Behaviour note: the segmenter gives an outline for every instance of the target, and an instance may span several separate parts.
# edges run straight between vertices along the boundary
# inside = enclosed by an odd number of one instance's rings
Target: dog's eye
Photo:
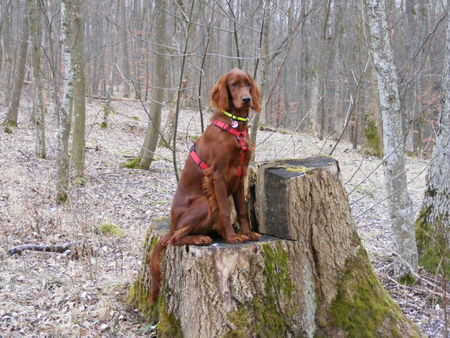
[[[233,87],[236,87],[237,85],[237,83],[233,82],[235,83],[231,83],[232,88]]]

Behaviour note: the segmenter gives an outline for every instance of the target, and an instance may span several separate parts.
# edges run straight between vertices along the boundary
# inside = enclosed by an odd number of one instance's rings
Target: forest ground
[[[59,206],[54,202],[55,188],[56,120],[50,108],[47,117],[47,159],[37,159],[34,153],[34,130],[29,121],[32,100],[25,96],[21,110],[18,128],[10,135],[0,130],[0,267],[0,331],[2,336],[34,335],[57,336],[93,336],[104,335],[128,337],[149,334],[153,329],[151,323],[145,322],[135,310],[128,308],[123,300],[141,265],[143,241],[147,229],[154,219],[168,215],[176,186],[170,150],[159,147],[150,171],[123,168],[123,163],[137,155],[143,140],[147,119],[140,103],[132,100],[112,102],[117,114],[110,115],[107,130],[100,127],[103,117],[101,102],[88,99],[87,141],[85,182],[74,182],[68,203]],[[397,285],[390,277],[393,245],[383,184],[383,171],[379,159],[354,150],[347,141],[341,141],[333,154],[339,163],[355,221],[375,269],[384,285],[408,316],[431,337],[443,336],[444,319],[442,306],[430,290],[431,283],[439,284],[433,277],[422,272],[423,280],[410,287]],[[286,158],[300,158],[330,152],[335,140],[322,141],[310,135],[260,131],[258,135],[256,161]],[[26,251],[20,255],[8,256],[7,250],[17,245],[31,243],[60,244],[66,242],[84,242],[92,251],[78,257],[73,252],[64,254]],[[180,167],[184,162],[191,143],[190,137],[200,134],[198,112],[187,110],[181,112],[177,154]],[[423,196],[427,159],[407,158],[408,188],[417,213]],[[106,235],[94,230],[103,224],[114,224],[120,226],[124,235]],[[4,119],[6,110],[0,106],[0,121]]]

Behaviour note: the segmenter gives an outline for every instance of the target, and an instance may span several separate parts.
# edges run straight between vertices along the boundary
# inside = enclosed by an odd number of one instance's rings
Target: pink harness
[[[246,128],[244,131],[239,131],[233,128],[230,124],[217,120],[212,120],[211,124],[216,126],[221,129],[226,131],[232,134],[236,137],[241,149],[240,154],[241,165],[238,169],[236,175],[239,177],[243,175],[244,169],[245,154],[248,150],[248,145],[246,141],[246,137],[248,136],[248,132]],[[195,150],[195,145],[190,152],[190,156],[194,161],[201,169],[205,170],[209,168],[209,166],[206,162],[202,161],[198,155]]]

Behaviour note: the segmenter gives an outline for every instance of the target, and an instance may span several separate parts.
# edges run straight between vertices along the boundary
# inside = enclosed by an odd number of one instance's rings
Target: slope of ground
[[[147,117],[139,102],[129,101],[116,101],[113,105],[117,113],[109,117],[108,129],[100,128],[103,117],[102,108],[98,101],[88,103],[86,174],[85,182],[74,182],[69,201],[64,207],[54,203],[55,187],[56,120],[51,111],[47,116],[48,157],[44,160],[34,157],[34,131],[29,121],[30,105],[25,103],[22,109],[18,127],[11,135],[0,131],[0,284],[0,332],[4,335],[56,335],[97,336],[101,334],[127,337],[145,334],[151,330],[151,323],[144,323],[137,312],[126,308],[122,300],[141,263],[141,250],[146,229],[154,219],[168,214],[176,185],[170,151],[165,148],[158,148],[157,157],[150,171],[127,169],[121,165],[137,154],[143,139]],[[443,324],[443,310],[437,301],[419,285],[409,288],[399,286],[389,278],[389,264],[393,246],[383,186],[383,174],[379,159],[362,155],[342,141],[332,155],[339,161],[355,221],[380,278],[408,315],[431,336],[441,336]],[[305,157],[329,152],[335,141],[321,141],[305,133],[295,135],[264,131],[258,133],[257,160]],[[65,254],[26,251],[22,255],[8,256],[7,250],[19,244],[32,243],[61,243],[74,241],[83,243],[93,250],[81,252],[77,258],[74,252]],[[198,112],[184,110],[180,115],[178,153],[179,167],[183,164],[191,144],[190,137],[200,133]],[[423,195],[427,160],[408,159],[407,167],[410,193],[417,211]],[[105,224],[116,224],[124,234],[106,235],[94,229]],[[0,120],[4,119],[5,109],[0,107]]]

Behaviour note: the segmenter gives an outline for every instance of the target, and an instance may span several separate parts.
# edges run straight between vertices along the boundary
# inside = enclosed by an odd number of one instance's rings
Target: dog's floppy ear
[[[250,90],[250,94],[252,98],[252,102],[251,107],[255,112],[260,112],[261,109],[260,104],[261,104],[260,100],[261,100],[259,87],[258,86],[253,78],[249,75],[248,75],[251,85]]]
[[[216,83],[211,92],[211,105],[219,110],[224,111],[229,111],[229,97],[228,93],[227,84],[228,74],[224,74]]]

